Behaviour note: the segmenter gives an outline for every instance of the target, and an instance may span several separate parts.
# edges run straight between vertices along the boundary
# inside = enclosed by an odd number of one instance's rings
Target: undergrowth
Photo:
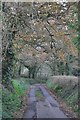
[[[43,84],[46,84],[46,81],[48,80],[36,78],[34,79],[30,78],[26,78],[26,82],[30,84],[30,85],[37,84],[41,84],[39,83]]]
[[[78,90],[77,85],[73,86],[69,85],[70,86],[66,86],[68,85],[62,86],[57,83],[55,85],[52,81],[48,80],[47,83],[48,88],[52,91],[54,91],[68,104],[71,108],[72,106],[72,108],[77,115],[79,114],[78,105]]]
[[[4,88],[3,87],[2,98],[2,111],[3,109],[2,113],[2,117],[5,118],[15,118],[14,114],[17,110],[21,108],[23,103],[22,98],[24,95],[26,90],[28,90],[29,86],[29,84],[26,84],[26,79],[23,79],[23,78],[19,80],[13,79],[12,81],[14,89],[14,92],[10,92],[8,89]]]

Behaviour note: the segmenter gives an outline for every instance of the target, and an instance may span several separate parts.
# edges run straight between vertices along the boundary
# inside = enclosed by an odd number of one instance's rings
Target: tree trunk
[[[19,67],[19,72],[18,73],[20,77],[21,74],[21,64]]]
[[[9,44],[7,48],[8,49],[4,51],[6,51],[5,58],[2,64],[2,74],[3,84],[6,85],[7,83],[7,86],[6,87],[10,89],[11,87],[11,91],[12,91],[12,87],[13,87],[11,81],[12,76],[13,78],[13,65],[14,67],[13,63],[15,56],[14,58],[13,44],[12,40],[14,39],[15,34],[12,32],[8,31],[8,40]],[[10,86],[10,85],[11,85],[11,86]]]

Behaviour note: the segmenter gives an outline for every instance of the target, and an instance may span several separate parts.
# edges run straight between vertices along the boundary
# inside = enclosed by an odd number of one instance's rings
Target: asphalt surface
[[[50,95],[50,94],[43,85],[34,85],[33,87],[32,85],[29,93],[28,96],[28,105],[27,109],[24,114],[23,117],[24,118],[35,118],[33,119],[38,118],[66,118],[68,117],[64,114],[63,110],[62,112],[59,106],[59,103],[56,101],[54,97]],[[37,98],[35,96],[35,92],[36,90],[40,90],[42,93],[44,97],[44,100],[37,100]]]

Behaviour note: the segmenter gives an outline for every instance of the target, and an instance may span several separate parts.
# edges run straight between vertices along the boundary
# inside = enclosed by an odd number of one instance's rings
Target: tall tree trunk
[[[29,71],[29,78],[32,78],[32,68],[28,67]]]
[[[6,87],[12,91],[13,89],[11,79],[13,76],[13,65],[14,57],[13,44],[12,40],[14,39],[15,34],[12,32],[8,31],[8,42],[9,44],[6,51],[5,58],[5,59],[2,64],[2,74],[3,84],[7,86]]]

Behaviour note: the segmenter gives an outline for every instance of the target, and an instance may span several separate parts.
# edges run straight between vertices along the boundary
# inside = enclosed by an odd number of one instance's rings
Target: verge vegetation
[[[26,79],[22,78],[22,80],[20,77],[20,80],[14,79],[12,81],[14,89],[14,92],[12,92],[7,89],[3,87],[3,91],[2,95],[3,99],[2,98],[3,103],[2,107],[3,111],[2,112],[2,116],[5,118],[14,118],[14,114],[17,110],[18,111],[23,107],[24,103],[23,102],[25,101],[23,101],[25,94],[26,91],[28,91],[29,87],[29,84],[26,84]],[[26,94],[27,97],[27,92]]]
[[[52,77],[56,79],[52,79],[51,81],[51,79],[46,82],[48,83],[46,83],[48,88],[54,93],[54,92],[58,94],[56,95],[59,95],[60,99],[61,97],[63,101],[64,100],[67,104],[68,105],[70,106],[77,115],[79,114],[78,103],[78,82],[76,78],[76,76],[75,78],[74,76],[75,80],[72,79],[72,77],[68,76],[70,77],[66,76],[66,80],[65,78],[64,81],[62,76],[57,77],[59,76],[55,77]],[[73,81],[75,81],[75,83],[76,84],[71,84],[74,83]]]

